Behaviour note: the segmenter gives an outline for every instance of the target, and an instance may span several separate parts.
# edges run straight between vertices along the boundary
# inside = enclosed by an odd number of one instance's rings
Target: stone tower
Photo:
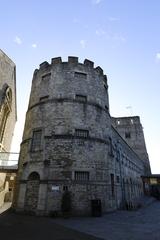
[[[40,64],[40,68],[34,72],[28,110],[26,114],[25,126],[21,145],[17,183],[16,207],[17,211],[24,211],[33,212],[37,214],[47,215],[51,213],[60,213],[62,200],[65,193],[69,192],[71,196],[71,207],[73,215],[89,215],[96,204],[103,212],[113,210],[122,207],[127,203],[127,206],[131,206],[142,193],[142,185],[141,176],[144,172],[142,161],[139,157],[121,136],[112,125],[111,117],[109,112],[108,89],[107,77],[103,74],[103,70],[99,67],[94,68],[94,63],[86,59],[83,64],[78,62],[78,57],[68,57],[68,62],[62,62],[61,57],[52,59],[51,64],[44,62]]]
[[[147,151],[145,143],[144,135],[142,126],[140,121],[140,117],[138,116],[133,116],[131,117],[126,117],[112,118],[112,122],[114,126],[119,133],[129,145],[139,156],[142,160],[143,160],[145,172],[144,170],[145,175],[150,174],[151,174],[151,172],[149,160]]]
[[[25,184],[21,184],[18,208],[33,209],[38,205],[38,211],[47,211],[60,209],[61,197],[63,192],[67,189],[72,192],[73,198],[73,209],[79,213],[87,213],[89,210],[89,200],[95,198],[100,198],[100,194],[106,193],[104,183],[106,180],[105,168],[107,168],[107,157],[106,153],[108,148],[107,141],[108,130],[110,127],[110,119],[109,110],[107,77],[103,74],[103,70],[99,67],[94,68],[94,63],[86,59],[83,64],[78,62],[78,57],[69,57],[67,62],[62,62],[60,58],[53,58],[51,64],[45,62],[40,65],[40,70],[35,70],[32,82],[32,86],[22,142],[20,154],[19,178],[25,180]],[[28,181],[34,177],[44,182],[40,185],[41,197],[33,201],[36,187],[31,185]],[[47,204],[45,197],[48,193]],[[92,184],[87,182],[88,180],[92,180]]]

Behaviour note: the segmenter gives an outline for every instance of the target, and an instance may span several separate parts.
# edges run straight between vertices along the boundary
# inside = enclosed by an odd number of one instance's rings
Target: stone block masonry
[[[52,59],[51,64],[44,62],[40,64],[40,68],[35,70],[33,77],[29,103],[21,147],[19,165],[17,188],[17,198],[15,204],[17,211],[29,211],[42,215],[48,215],[52,213],[62,214],[61,207],[62,197],[65,191],[69,191],[71,196],[71,215],[90,215],[93,210],[93,200],[96,200],[101,206],[101,211],[105,212],[124,207],[134,207],[138,199],[143,193],[141,177],[144,172],[144,163],[140,157],[118,132],[113,125],[109,110],[108,84],[107,77],[99,66],[95,67],[92,61],[85,59],[83,63],[79,63],[77,57],[68,57],[68,62],[63,62],[60,57]]]

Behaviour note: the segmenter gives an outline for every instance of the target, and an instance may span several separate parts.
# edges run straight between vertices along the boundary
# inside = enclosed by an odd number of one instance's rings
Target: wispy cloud
[[[97,5],[101,3],[103,1],[101,0],[92,0],[92,4]]]
[[[114,35],[113,35],[112,39],[115,41],[121,42],[125,43],[126,42],[126,38],[120,34],[116,34]]]
[[[126,37],[125,37],[120,33],[115,33],[111,31],[109,31],[103,28],[97,28],[95,32],[95,33],[98,37],[102,37],[109,41],[112,41],[114,43],[125,43],[126,41]]]
[[[120,18],[112,17],[108,17],[108,20],[111,22],[118,21],[119,19]]]
[[[101,29],[97,29],[95,33],[96,33],[97,36],[103,36],[107,33],[106,32],[105,30],[100,28]]]
[[[21,41],[20,37],[16,36],[14,39],[14,42],[19,45],[23,44],[22,43],[22,39]]]
[[[84,40],[80,40],[80,44],[83,49],[86,47],[86,41]]]
[[[156,60],[160,61],[160,52],[157,52],[156,55]]]
[[[37,48],[37,44],[34,43],[30,46],[32,46],[32,48]]]

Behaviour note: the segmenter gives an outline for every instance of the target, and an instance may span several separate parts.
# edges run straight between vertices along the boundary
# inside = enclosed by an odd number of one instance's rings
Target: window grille
[[[75,129],[75,136],[79,137],[83,137],[87,138],[89,135],[89,131],[88,130],[80,129]]]
[[[85,171],[76,171],[75,174],[75,180],[82,181],[88,181],[89,179],[89,172]]]

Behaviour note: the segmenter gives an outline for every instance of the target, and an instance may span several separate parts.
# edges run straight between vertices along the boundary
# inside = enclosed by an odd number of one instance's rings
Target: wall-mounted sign
[[[51,190],[54,191],[59,191],[60,189],[60,187],[58,186],[52,185]]]

